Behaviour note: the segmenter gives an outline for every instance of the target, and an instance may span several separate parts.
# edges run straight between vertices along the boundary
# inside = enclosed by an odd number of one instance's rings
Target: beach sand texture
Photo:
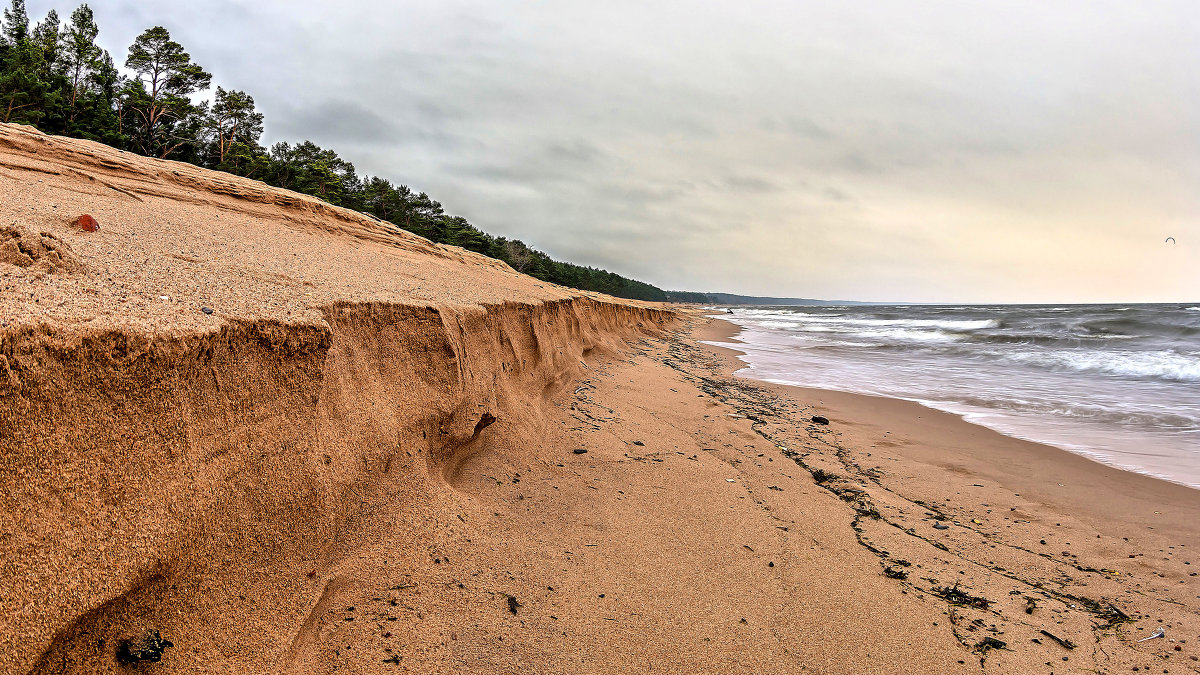
[[[420,239],[358,214],[253,181],[0,124],[0,673],[130,672],[116,657],[156,633],[172,645],[137,671],[170,673],[483,672],[791,672],[838,673],[1200,671],[1198,498],[1195,490],[1115,470],[1044,446],[1018,441],[906,402],[768,385],[734,377],[729,350],[699,345],[735,329],[690,312],[573,291],[534,280],[490,259]],[[70,225],[84,212],[100,221],[96,233]],[[1166,638],[1137,643],[1162,624]]]

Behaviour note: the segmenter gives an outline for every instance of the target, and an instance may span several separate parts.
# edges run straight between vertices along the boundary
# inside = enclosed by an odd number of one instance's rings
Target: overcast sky
[[[358,0],[93,0],[103,43],[121,63],[131,40],[145,27],[162,24],[222,86],[252,93],[267,119],[267,141],[309,139],[336,150],[360,170],[419,188],[491,234],[519,238],[559,258],[609,269],[668,288],[840,299],[926,301],[1200,301],[1200,3],[1193,1],[978,1],[742,2],[664,1],[511,2],[443,0],[405,3]],[[35,21],[52,6],[66,17],[75,4],[28,0]]]

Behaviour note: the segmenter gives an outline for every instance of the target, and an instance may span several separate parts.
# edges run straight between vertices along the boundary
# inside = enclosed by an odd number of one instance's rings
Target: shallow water
[[[1200,488],[1200,305],[1134,305],[988,306],[827,306],[734,308],[734,313],[718,315],[744,328],[739,337],[747,368],[739,374],[773,382],[909,399],[955,414],[1010,435],[1054,445],[1116,466]]]

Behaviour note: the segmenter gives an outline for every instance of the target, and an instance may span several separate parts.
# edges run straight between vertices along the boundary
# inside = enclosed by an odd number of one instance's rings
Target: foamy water
[[[1200,488],[1200,305],[1089,305],[1081,306],[847,306],[734,308],[734,313],[718,315],[744,328],[739,337],[747,368],[739,374],[773,382],[903,398],[950,412],[1013,436],[1054,445],[1120,467]]]

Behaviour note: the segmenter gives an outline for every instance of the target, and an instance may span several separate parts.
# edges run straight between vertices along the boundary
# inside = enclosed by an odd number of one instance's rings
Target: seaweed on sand
[[[951,587],[934,587],[931,589],[932,593],[944,599],[952,605],[972,607],[985,610],[990,606],[990,601],[983,597],[973,596],[966,592],[960,589],[957,583]]]

